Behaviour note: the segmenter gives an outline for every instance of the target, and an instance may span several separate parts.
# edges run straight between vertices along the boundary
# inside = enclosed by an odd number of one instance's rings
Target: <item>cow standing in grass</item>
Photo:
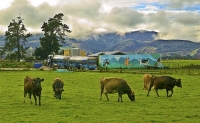
[[[45,81],[43,80],[45,79],[36,78],[32,78],[28,76],[26,76],[26,78],[24,80],[24,104],[25,102],[25,98],[28,92],[29,95],[30,103],[32,103],[31,96],[32,94],[34,97],[35,101],[35,105],[37,105],[37,96],[39,100],[39,107],[41,104],[41,89],[42,91],[41,82]]]
[[[172,77],[168,76],[157,76],[159,77],[154,76],[152,78],[151,76],[151,81],[148,91],[147,96],[149,96],[149,93],[152,87],[154,86],[155,91],[158,97],[159,97],[158,90],[159,89],[166,89],[167,97],[171,97],[173,93],[173,89],[175,85],[176,86],[182,88],[181,79],[176,79]],[[168,91],[171,91],[171,93],[169,96]]]
[[[143,82],[144,86],[143,84],[143,90],[148,90],[149,89],[149,85],[151,81],[151,76],[153,76],[149,74],[145,74],[143,77]]]
[[[118,93],[118,101],[121,101],[122,103],[122,94],[127,94],[129,98],[131,101],[135,101],[135,97],[134,93],[129,86],[125,80],[120,78],[102,78],[100,81],[101,90],[100,95],[100,99],[101,101],[102,97],[103,92],[106,96],[108,101],[109,101],[108,94],[117,93]]]
[[[64,90],[63,89],[64,83],[60,78],[56,78],[53,83],[52,86],[54,93],[54,97],[58,98],[56,99],[61,99],[61,95]]]

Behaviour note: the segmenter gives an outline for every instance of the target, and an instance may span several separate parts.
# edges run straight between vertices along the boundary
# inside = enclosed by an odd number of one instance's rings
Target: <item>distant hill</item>
[[[196,43],[191,41],[183,40],[154,40],[154,38],[157,34],[157,32],[153,31],[132,31],[134,32],[130,32],[123,34],[125,35],[119,35],[116,33],[109,33],[92,36],[90,36],[86,39],[83,40],[79,39],[66,39],[66,44],[62,47],[67,47],[71,46],[72,47],[76,47],[86,51],[86,52],[91,53],[101,52],[108,51],[118,51],[130,53],[161,53],[167,55],[175,54],[184,55],[188,54],[191,55],[195,55],[200,53],[200,43]],[[39,42],[39,38],[43,36],[43,34],[36,34],[31,37],[28,42],[27,45],[33,47],[33,48],[38,47],[39,47],[40,43]],[[0,46],[4,46],[4,41],[5,37],[4,36],[0,36]]]
[[[43,34],[35,34],[31,36],[28,40],[26,45],[29,46],[33,47],[33,48],[41,46],[40,45],[39,38],[43,36]],[[0,34],[0,46],[4,46],[5,42],[5,40],[4,42],[5,36],[1,36]]]

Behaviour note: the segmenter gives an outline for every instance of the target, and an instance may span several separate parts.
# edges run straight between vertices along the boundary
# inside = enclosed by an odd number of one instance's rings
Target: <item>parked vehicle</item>
[[[86,69],[93,70],[97,68],[97,67],[96,63],[97,65],[97,59],[95,57],[81,56],[73,56],[69,58],[69,67],[72,68],[84,69],[88,70]]]
[[[69,56],[57,55],[51,56],[53,55],[48,55],[52,57],[49,57],[49,61],[52,61],[52,65],[55,67],[59,68],[60,69],[78,69],[93,70],[97,68],[97,59],[95,57],[81,56]],[[48,63],[51,64],[51,62]]]
[[[53,65],[54,67],[63,68],[68,68],[69,64],[69,60],[70,56],[56,55],[54,55],[53,58]]]

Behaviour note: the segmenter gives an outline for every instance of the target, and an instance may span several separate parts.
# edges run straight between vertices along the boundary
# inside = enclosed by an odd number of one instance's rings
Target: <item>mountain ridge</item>
[[[128,32],[123,35],[120,35],[116,33],[108,33],[96,35],[92,35],[90,36],[86,39],[78,39],[68,38],[67,37],[66,42],[63,46],[64,47],[70,47],[68,46],[79,48],[85,51],[90,54],[99,52],[114,51],[119,51],[129,53],[159,53],[167,55],[174,54],[185,55],[189,54],[198,55],[200,52],[200,43],[194,42],[187,40],[178,40],[180,39],[174,40],[160,40],[162,39],[155,40],[155,36],[156,37],[158,33],[154,31],[131,31],[133,32]],[[30,38],[26,45],[35,48],[40,46],[39,39],[41,37],[43,37],[43,34],[35,34]],[[3,46],[5,42],[5,40],[4,42],[5,36],[0,36],[0,46]]]

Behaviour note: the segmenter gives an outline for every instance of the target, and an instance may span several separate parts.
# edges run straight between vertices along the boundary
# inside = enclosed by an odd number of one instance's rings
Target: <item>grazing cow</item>
[[[60,78],[56,78],[53,83],[52,86],[54,93],[55,91],[54,97],[56,97],[56,99],[61,99],[62,90],[63,92],[64,90],[63,89],[64,83]]]
[[[153,76],[149,74],[145,74],[143,77],[143,81],[144,87],[143,85],[143,90],[148,90],[149,89],[149,85],[151,80],[151,76]]]
[[[171,97],[173,93],[173,89],[175,85],[176,86],[182,88],[181,81],[181,79],[176,79],[172,77],[168,76],[158,76],[160,77],[153,76],[152,78],[151,76],[151,81],[148,91],[147,96],[149,96],[149,93],[152,87],[154,86],[155,91],[158,97],[159,97],[158,90],[159,89],[166,89],[167,97]],[[171,91],[171,95],[168,95],[168,91]]]
[[[102,78],[100,81],[101,88],[100,97],[100,101],[102,98],[102,94],[103,92],[106,96],[108,101],[109,101],[108,94],[117,93],[118,93],[118,101],[120,101],[120,99],[122,103],[122,94],[127,94],[129,98],[131,101],[135,101],[135,97],[134,93],[131,89],[128,84],[124,79],[118,78]]]
[[[37,100],[36,96],[38,96],[39,100],[39,107],[41,104],[41,92],[42,88],[41,86],[41,82],[45,80],[44,79],[36,78],[32,78],[28,76],[26,76],[26,78],[24,80],[24,104],[25,102],[25,98],[28,92],[29,95],[30,103],[32,103],[31,99],[31,95],[33,94],[35,101],[35,105],[37,105]]]

